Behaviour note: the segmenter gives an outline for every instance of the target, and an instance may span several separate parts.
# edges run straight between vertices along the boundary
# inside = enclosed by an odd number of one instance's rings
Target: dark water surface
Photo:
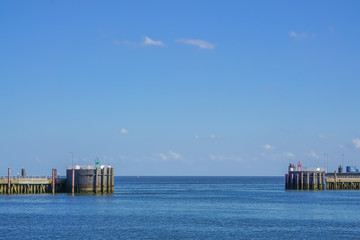
[[[284,191],[284,177],[139,177],[115,177],[115,195],[96,196],[92,195],[80,195],[72,196],[68,194],[46,195],[0,195],[0,238],[43,239],[360,239],[360,191]]]

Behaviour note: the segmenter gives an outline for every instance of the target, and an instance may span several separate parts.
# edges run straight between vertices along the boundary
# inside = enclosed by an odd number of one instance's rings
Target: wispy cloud
[[[199,139],[200,138],[199,135],[194,135],[195,140],[196,139]]]
[[[159,156],[163,161],[164,159],[164,161],[168,159],[168,158],[164,153],[160,153]]]
[[[202,49],[211,49],[215,48],[215,45],[211,43],[198,39],[178,39],[180,40],[176,40],[181,43],[182,43],[196,46]]]
[[[181,158],[181,155],[177,153],[170,150],[168,153],[169,153],[170,157],[174,159],[178,159]]]
[[[309,157],[311,158],[318,159],[321,157],[316,153],[317,152],[312,151],[309,152],[305,155]]]
[[[121,128],[120,131],[121,134],[128,134],[128,130],[124,128]]]
[[[309,34],[305,33],[299,33],[294,31],[290,31],[289,34],[290,37],[298,39],[304,39],[309,38]]]
[[[216,160],[217,158],[215,155],[211,154],[209,156],[211,160]]]
[[[295,157],[295,154],[290,152],[285,152],[282,154],[286,157],[291,158]]]
[[[113,44],[116,45],[136,46],[147,46],[152,45],[157,46],[161,46],[165,45],[162,41],[158,40],[154,40],[146,36],[144,36],[144,40],[141,42],[136,42],[125,40],[121,41],[117,40],[113,40]]]
[[[360,148],[360,139],[358,138],[356,138],[352,140],[353,144],[354,144],[355,148]]]
[[[319,133],[318,138],[323,139],[327,139],[328,137],[326,135],[320,134]]]
[[[170,150],[165,154],[166,153],[162,153],[158,154],[158,156],[161,160],[165,161],[173,159],[174,160],[178,160],[182,158],[180,154],[175,152],[171,150]]]
[[[158,40],[154,40],[146,36],[145,35],[143,44],[146,45],[152,45],[159,46],[163,46],[164,44],[162,41]]]
[[[266,144],[262,147],[266,150],[271,150],[275,148],[269,144]]]
[[[216,137],[216,135],[214,134],[210,134],[210,136],[208,136],[212,139],[215,139]]]

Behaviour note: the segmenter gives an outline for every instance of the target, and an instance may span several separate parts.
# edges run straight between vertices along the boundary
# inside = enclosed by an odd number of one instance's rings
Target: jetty
[[[334,173],[327,173],[325,168],[302,168],[302,163],[298,162],[296,168],[294,164],[290,164],[288,168],[288,172],[285,176],[285,189],[290,190],[360,190],[360,173],[355,167],[351,166],[347,166],[346,171],[347,172],[343,172],[343,167],[339,165],[338,172],[334,171]]]
[[[308,168],[302,168],[302,165],[299,161],[297,168],[292,164],[289,165],[289,169],[288,174],[285,175],[285,188],[287,189],[300,190],[323,190],[325,189],[325,185],[326,177],[325,170],[320,168],[312,168],[314,169]]]
[[[57,173],[57,169],[52,169],[52,173],[51,176],[26,176],[26,169],[22,169],[21,173],[16,176],[11,176],[11,169],[8,168],[8,176],[0,176],[0,194],[42,194],[46,193],[50,194],[61,193],[81,193],[110,194],[114,192],[114,169],[109,165],[101,165],[97,166],[87,165],[75,165],[67,167],[66,177],[60,177]]]

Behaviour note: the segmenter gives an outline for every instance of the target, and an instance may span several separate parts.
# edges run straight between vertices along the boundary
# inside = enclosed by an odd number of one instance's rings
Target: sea
[[[115,177],[115,187],[114,194],[104,195],[75,195],[67,194],[17,195],[0,195],[0,239],[360,239],[360,191],[306,191],[284,190],[284,177],[135,177]]]

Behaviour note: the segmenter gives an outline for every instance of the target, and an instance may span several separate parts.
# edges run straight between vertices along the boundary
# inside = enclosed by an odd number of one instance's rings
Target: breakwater
[[[0,176],[0,194],[36,194],[53,193],[51,194],[60,193],[96,193],[110,194],[114,192],[114,169],[110,166],[102,165],[98,167],[87,165],[84,166],[77,165],[67,168],[66,177],[60,177],[57,173],[57,169],[52,169],[52,173],[51,176],[26,176],[26,171],[22,168],[21,175],[13,176],[11,174],[11,170],[9,167],[7,176]]]
[[[342,173],[342,166],[338,168],[339,174],[335,171],[332,173],[326,173],[325,169],[319,168],[302,168],[302,164],[299,162],[297,166],[290,164],[288,169],[288,173],[285,176],[285,189],[290,190],[360,190],[360,172],[350,172]]]

